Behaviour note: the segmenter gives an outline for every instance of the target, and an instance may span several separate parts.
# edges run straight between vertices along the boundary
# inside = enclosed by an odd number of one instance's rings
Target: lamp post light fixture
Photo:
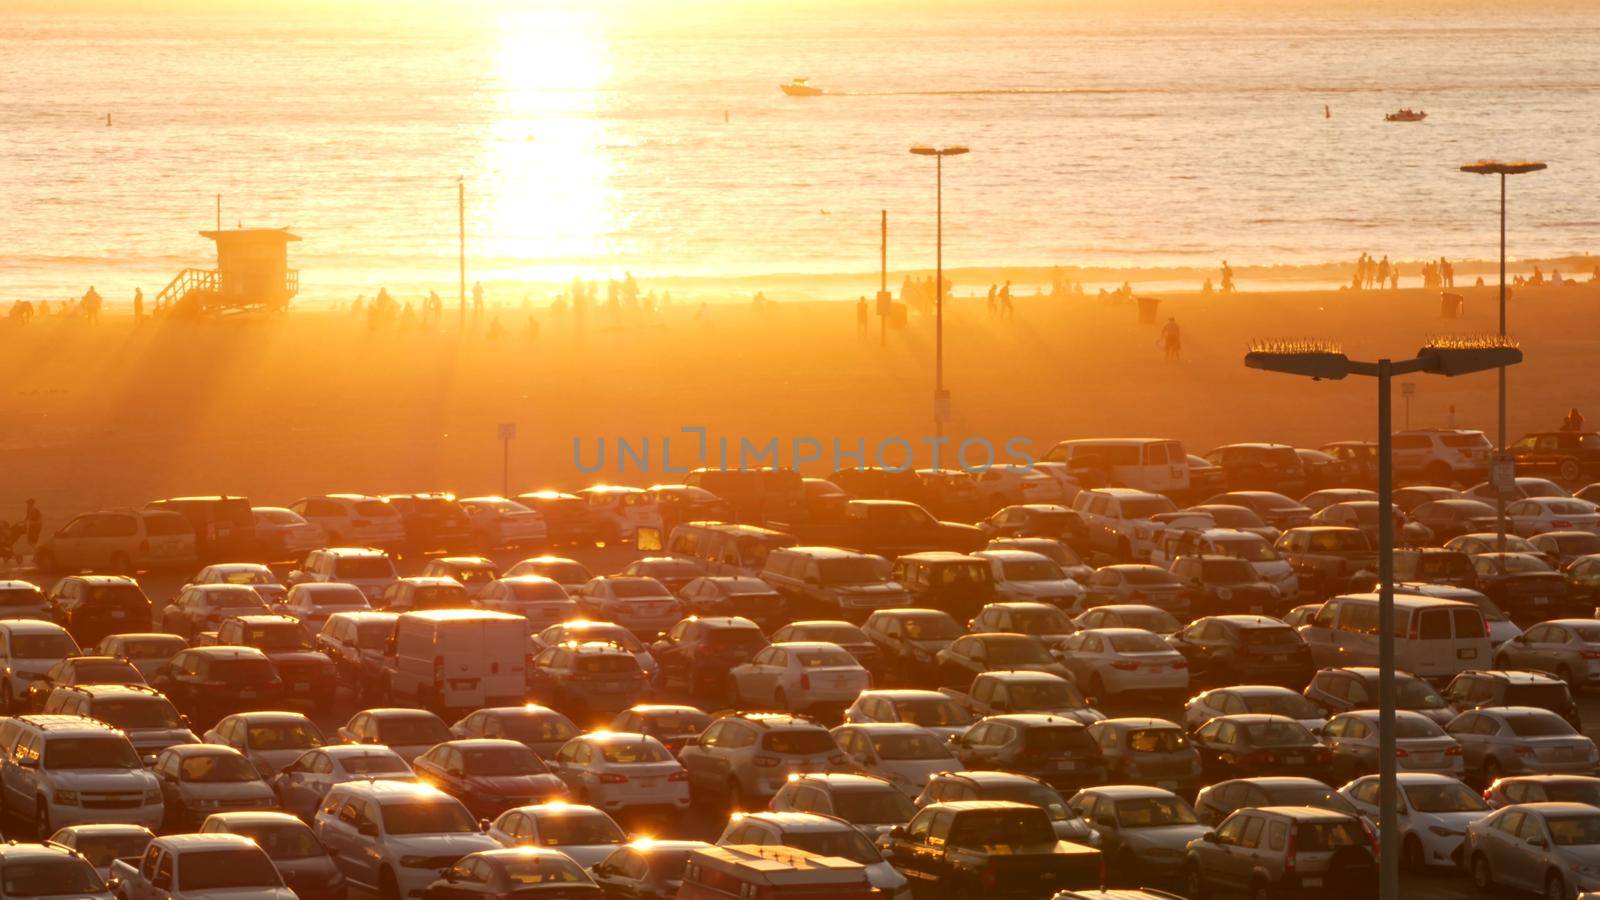
[[[1481,160],[1460,166],[1461,172],[1499,176],[1500,197],[1499,298],[1499,336],[1505,338],[1507,325],[1506,247],[1506,176],[1530,173],[1547,169],[1547,164],[1541,161],[1513,161]],[[1507,436],[1507,374],[1503,366],[1499,371],[1498,398],[1498,429],[1495,462],[1491,469],[1491,482],[1495,481],[1496,471],[1505,459]],[[1506,550],[1505,537],[1507,528],[1506,509],[1506,493],[1503,485],[1496,484],[1497,529],[1497,550],[1502,553]],[[1498,558],[1503,571],[1504,556]]]
[[[1380,900],[1399,900],[1399,879],[1395,715],[1396,704],[1393,581],[1394,520],[1392,503],[1391,380],[1394,375],[1421,373],[1455,376],[1513,365],[1523,360],[1521,350],[1503,336],[1467,337],[1451,336],[1428,341],[1412,359],[1366,362],[1350,360],[1335,343],[1311,340],[1258,341],[1245,356],[1246,367],[1309,377],[1315,380],[1341,380],[1352,374],[1378,378],[1379,623],[1380,715]]]
[[[943,436],[943,421],[949,414],[949,398],[944,388],[942,361],[942,307],[944,296],[942,273],[942,162],[945,157],[962,155],[970,152],[966,146],[954,145],[938,148],[918,144],[909,149],[913,155],[934,157],[936,161],[936,274],[935,278],[936,342],[936,378],[934,398],[934,421],[936,441]]]

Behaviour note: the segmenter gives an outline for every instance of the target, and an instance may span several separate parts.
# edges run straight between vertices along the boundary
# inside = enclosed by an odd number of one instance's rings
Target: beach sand
[[[762,314],[745,304],[712,305],[701,320],[695,304],[679,303],[652,316],[562,315],[536,308],[539,335],[529,334],[525,310],[499,308],[460,335],[451,312],[439,332],[369,332],[364,319],[346,312],[300,310],[272,320],[134,324],[110,313],[97,328],[75,319],[43,319],[23,328],[0,322],[6,377],[0,405],[0,520],[19,516],[24,498],[36,496],[54,528],[72,512],[184,494],[228,492],[267,506],[326,491],[452,490],[462,494],[499,492],[503,473],[498,423],[517,423],[510,461],[512,491],[610,480],[638,484],[682,480],[661,468],[660,439],[673,437],[672,465],[694,466],[697,438],[681,429],[705,427],[715,459],[717,440],[780,441],[786,463],[793,438],[814,438],[825,458],[804,468],[826,474],[835,438],[848,449],[898,436],[925,450],[932,429],[933,325],[915,313],[880,346],[875,316],[867,339],[857,338],[853,303],[781,302]],[[1374,437],[1375,389],[1370,379],[1317,383],[1243,368],[1242,358],[1252,338],[1295,336],[1338,340],[1353,357],[1411,356],[1430,334],[1494,332],[1495,291],[1467,287],[1464,318],[1440,319],[1438,292],[1252,291],[1229,297],[1160,293],[1159,322],[1175,316],[1184,336],[1181,362],[1165,363],[1157,343],[1158,325],[1140,324],[1134,305],[1019,297],[1014,320],[991,319],[980,300],[956,299],[945,310],[945,381],[954,399],[948,434],[959,440],[982,435],[998,448],[1017,438],[1035,455],[1068,437],[1147,435],[1177,437],[1194,453],[1237,440],[1278,440],[1301,446]],[[1510,435],[1554,427],[1572,405],[1600,421],[1600,285],[1516,289],[1509,328],[1527,355],[1510,377]],[[1414,427],[1455,424],[1494,431],[1495,376],[1487,373],[1458,379],[1418,376],[1409,414]],[[616,472],[615,438],[652,444],[651,472]],[[578,469],[573,441],[590,463],[606,438],[607,471],[590,474]],[[1396,390],[1395,426],[1405,425],[1407,403]],[[492,317],[505,333],[488,337]]]

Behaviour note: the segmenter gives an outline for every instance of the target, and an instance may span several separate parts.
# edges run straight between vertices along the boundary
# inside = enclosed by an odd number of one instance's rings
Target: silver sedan
[[[1460,744],[1433,721],[1420,713],[1408,710],[1395,710],[1397,766],[1403,771],[1428,772],[1458,777],[1464,774],[1463,750]],[[1359,710],[1336,715],[1324,728],[1322,737],[1333,753],[1332,771],[1336,784],[1359,775],[1379,771],[1379,710]]]
[[[1522,634],[1503,643],[1495,653],[1495,668],[1532,670],[1552,673],[1566,682],[1575,690],[1586,685],[1600,684],[1600,622],[1592,619],[1558,619],[1531,626]]]
[[[1445,730],[1461,744],[1467,773],[1487,787],[1504,774],[1594,774],[1600,757],[1592,740],[1580,734],[1559,715],[1541,708],[1512,706],[1470,710],[1456,717]]]
[[[1508,806],[1468,825],[1465,846],[1467,867],[1478,890],[1490,893],[1502,886],[1538,892],[1548,900],[1569,900],[1578,893],[1600,889],[1600,810],[1583,803],[1533,803]]]

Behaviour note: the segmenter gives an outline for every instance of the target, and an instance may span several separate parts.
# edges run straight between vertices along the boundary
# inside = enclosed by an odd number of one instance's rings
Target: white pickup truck
[[[267,854],[253,841],[241,835],[221,833],[163,836],[151,842],[136,864],[120,859],[112,863],[108,886],[117,900],[210,900],[223,893],[231,900],[296,900],[296,894],[286,886]]]

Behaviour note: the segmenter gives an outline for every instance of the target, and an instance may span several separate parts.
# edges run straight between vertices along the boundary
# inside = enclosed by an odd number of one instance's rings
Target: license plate
[[[1270,658],[1272,662],[1279,663],[1287,662],[1289,658],[1287,654],[1273,654]]]
[[[291,690],[298,692],[305,692],[310,690],[310,684],[307,682],[296,682],[291,685]]]
[[[238,695],[239,699],[253,699],[256,695],[256,690],[254,689],[245,688],[239,690]]]
[[[1055,768],[1059,771],[1075,771],[1078,767],[1078,762],[1070,760],[1056,761]]]
[[[661,783],[661,778],[642,778],[638,780],[639,785],[644,788],[653,788],[659,786]]]
[[[457,690],[463,690],[470,689],[476,685],[477,679],[450,679],[450,688]]]
[[[1290,765],[1303,765],[1306,761],[1306,757],[1303,755],[1286,755],[1283,759],[1284,763]]]
[[[1549,601],[1549,597],[1538,596],[1540,597],[1533,597],[1531,601],[1533,605],[1539,606],[1546,605]]]
[[[114,620],[122,620],[126,618],[127,614],[124,610],[112,610],[110,613],[110,618]]]
[[[1476,648],[1462,648],[1457,651],[1458,659],[1474,659],[1478,656]]]
[[[1320,877],[1303,877],[1300,882],[1302,887],[1321,887],[1323,883],[1323,879]]]

